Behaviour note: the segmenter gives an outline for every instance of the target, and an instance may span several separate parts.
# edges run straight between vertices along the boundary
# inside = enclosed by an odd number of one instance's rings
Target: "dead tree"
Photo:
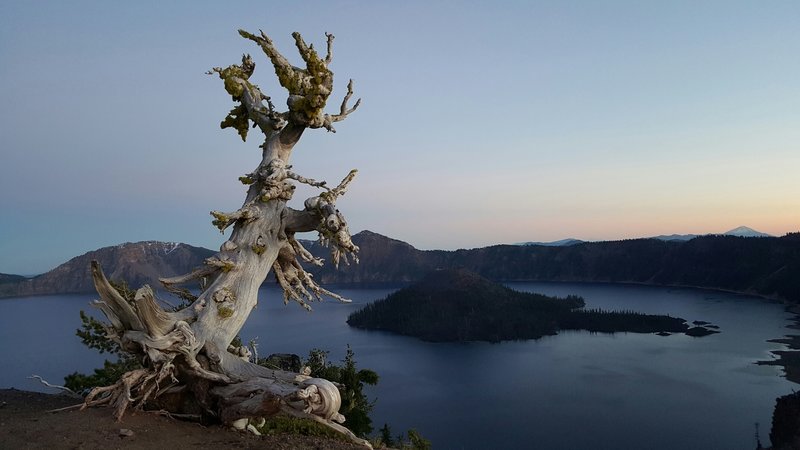
[[[332,59],[333,35],[327,33],[327,48],[323,57],[297,33],[292,33],[305,68],[295,67],[278,51],[266,33],[256,35],[240,30],[239,35],[257,44],[271,61],[281,86],[288,91],[287,111],[278,112],[269,98],[250,79],[256,65],[248,54],[243,56],[241,64],[212,69],[209,74],[218,75],[236,105],[222,121],[221,128],[234,128],[245,141],[252,126],[264,134],[261,161],[253,171],[239,178],[242,183],[249,186],[243,206],[234,212],[212,211],[213,223],[221,231],[234,227],[216,255],[207,259],[204,266],[186,275],[160,280],[167,290],[181,290],[180,285],[203,280],[201,292],[188,307],[171,313],[160,308],[150,287],[139,288],[133,302],[128,302],[111,286],[96,262],[91,269],[100,299],[94,303],[109,319],[108,335],[120,343],[124,350],[142,356],[144,368],[126,373],[115,385],[96,389],[86,398],[85,405],[112,404],[119,419],[128,408],[142,408],[149,404],[194,404],[204,414],[218,417],[223,423],[244,426],[280,411],[319,422],[358,439],[340,424],[344,419],[338,411],[341,403],[339,391],[332,382],[296,373],[269,369],[253,363],[246,348],[231,345],[258,301],[258,291],[271,269],[283,291],[284,302],[293,301],[310,310],[309,303],[326,295],[341,301],[348,301],[320,287],[300,263],[322,264],[295,239],[295,233],[317,231],[322,242],[330,247],[333,264],[357,258],[358,247],[353,244],[344,216],[336,208],[336,199],[343,195],[357,172],[353,169],[335,188],[292,172],[291,152],[307,128],[323,128],[334,133],[333,124],[343,120],[358,107],[360,100],[348,107],[353,92],[351,80],[337,114],[327,114],[324,110],[333,86],[333,74],[328,67]],[[302,210],[288,207],[296,182],[319,188],[319,195],[306,199]]]

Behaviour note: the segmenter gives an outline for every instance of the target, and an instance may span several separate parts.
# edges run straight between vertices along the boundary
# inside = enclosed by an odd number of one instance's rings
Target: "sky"
[[[611,240],[677,233],[714,233],[745,225],[775,235],[800,230],[800,1],[400,1],[257,2],[147,1],[8,1],[0,2],[0,273],[38,274],[97,247],[144,240],[177,241],[215,249],[225,240],[211,224],[210,210],[235,211],[242,203],[246,189],[236,180],[259,164],[261,138],[253,131],[247,143],[218,125],[233,104],[218,79],[204,74],[209,68],[237,63],[244,52],[252,54],[256,63],[255,82],[281,107],[286,98],[261,50],[237,34],[236,29],[264,30],[291,61],[301,65],[290,36],[294,30],[323,49],[326,31],[334,34],[334,90],[328,105],[334,113],[351,77],[363,105],[332,132],[308,130],[291,157],[296,173],[336,184],[352,167],[360,170],[347,195],[337,202],[354,233],[367,229],[428,249],[474,248],[492,244],[563,239]],[[292,203],[298,208],[313,191],[300,189]]]

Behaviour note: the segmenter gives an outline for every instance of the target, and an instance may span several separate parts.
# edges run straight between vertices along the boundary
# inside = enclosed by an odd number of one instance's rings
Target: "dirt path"
[[[48,413],[47,411],[72,405],[80,402],[68,397],[8,389],[1,389],[0,394],[0,449],[164,449],[168,450],[189,449],[287,449],[352,450],[362,448],[349,443],[297,435],[283,435],[262,437],[236,432],[217,426],[204,427],[198,424],[179,421],[155,414],[143,412],[126,414],[121,423],[115,422],[109,409],[102,408]],[[120,433],[123,429],[132,431],[133,435],[125,436]]]

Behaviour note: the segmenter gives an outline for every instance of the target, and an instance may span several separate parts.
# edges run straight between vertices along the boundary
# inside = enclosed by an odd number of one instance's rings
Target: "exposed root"
[[[47,387],[57,389],[61,391],[66,395],[78,399],[82,399],[81,395],[70,389],[64,386],[54,385],[50,383],[45,380],[40,376],[35,374],[28,377],[29,379],[33,379],[37,380],[42,384]]]
[[[166,417],[172,419],[194,422],[200,423],[202,420],[202,416],[195,414],[187,414],[173,413],[163,409],[161,410],[156,410],[146,411],[146,412]]]
[[[138,393],[145,383],[144,380],[148,375],[150,371],[147,369],[138,369],[126,373],[112,386],[94,388],[85,399],[84,405],[81,409],[89,407],[105,405],[114,407],[114,416],[117,421],[121,420],[130,403],[135,402],[134,393]]]
[[[74,405],[73,405],[46,411],[46,413],[57,413],[65,411],[68,411],[76,409],[80,409],[84,407],[84,403],[79,403]]]

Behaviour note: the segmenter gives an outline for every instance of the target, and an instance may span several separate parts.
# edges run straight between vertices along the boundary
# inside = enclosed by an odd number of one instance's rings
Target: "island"
[[[585,309],[585,299],[572,295],[562,298],[533,293],[519,292],[463,269],[435,270],[416,283],[368,305],[350,315],[346,323],[353,327],[370,330],[382,330],[415,337],[432,342],[502,341],[535,339],[554,334],[561,330],[582,330],[607,333],[624,332],[672,334],[691,330],[685,319],[664,315],[652,315],[629,311],[605,311],[597,309]]]

